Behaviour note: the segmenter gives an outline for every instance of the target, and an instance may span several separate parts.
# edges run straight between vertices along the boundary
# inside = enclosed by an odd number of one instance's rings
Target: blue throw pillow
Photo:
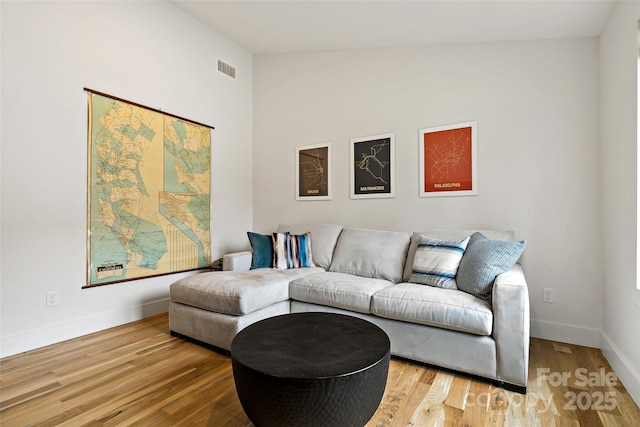
[[[251,232],[247,232],[248,237],[253,250],[251,269],[262,268],[271,268],[273,261],[273,243],[270,235],[264,235]]]
[[[459,289],[491,303],[493,283],[497,275],[507,271],[517,262],[526,245],[526,241],[508,241],[490,240],[477,231],[471,237],[461,261],[457,272],[456,283]]]

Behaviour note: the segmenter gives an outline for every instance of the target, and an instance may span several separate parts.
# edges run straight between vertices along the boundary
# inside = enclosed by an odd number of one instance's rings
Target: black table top
[[[309,312],[283,315],[270,318],[257,322],[240,331],[232,341],[231,354],[234,359],[243,365],[267,375],[284,378],[315,379],[332,378],[350,375],[366,369],[380,362],[390,350],[390,341],[385,332],[376,325],[356,317],[331,313]]]

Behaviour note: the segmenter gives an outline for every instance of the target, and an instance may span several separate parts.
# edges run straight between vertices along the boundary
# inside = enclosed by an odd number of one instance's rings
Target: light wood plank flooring
[[[130,425],[159,426],[251,426],[237,398],[229,358],[206,347],[169,335],[168,316],[164,314],[0,360],[0,426],[91,426]],[[526,396],[506,391],[484,382],[392,358],[386,391],[378,410],[366,426],[640,426],[640,411],[618,380],[599,350],[532,338],[528,392]]]

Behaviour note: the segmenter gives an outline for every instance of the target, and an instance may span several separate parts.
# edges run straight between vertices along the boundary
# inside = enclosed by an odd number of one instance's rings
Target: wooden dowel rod
[[[119,101],[128,103],[132,105],[162,114],[173,117],[177,119],[192,123],[198,125],[207,127],[211,129],[215,129],[215,127],[210,125],[205,124],[163,111],[121,98],[101,92],[85,87],[84,90],[88,92],[110,98]]]

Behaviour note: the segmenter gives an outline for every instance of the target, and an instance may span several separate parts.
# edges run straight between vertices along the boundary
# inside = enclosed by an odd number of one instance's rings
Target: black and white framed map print
[[[395,133],[391,133],[351,139],[350,163],[351,175],[351,199],[368,198],[391,198],[395,197],[394,177],[395,173]]]

